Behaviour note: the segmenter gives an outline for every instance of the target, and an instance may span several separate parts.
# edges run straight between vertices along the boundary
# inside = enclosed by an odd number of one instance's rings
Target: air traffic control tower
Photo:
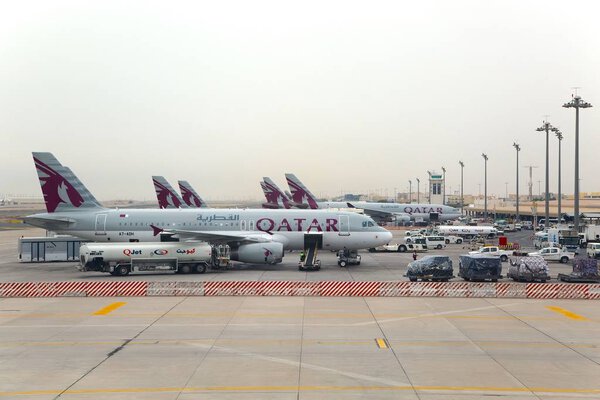
[[[445,184],[443,175],[436,172],[432,172],[428,171],[429,175],[429,204],[445,204],[444,200],[445,190],[444,184]]]

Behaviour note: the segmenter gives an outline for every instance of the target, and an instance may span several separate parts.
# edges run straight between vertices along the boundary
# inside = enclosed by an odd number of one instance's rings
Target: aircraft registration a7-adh
[[[274,263],[281,262],[285,250],[304,250],[305,239],[319,235],[320,248],[331,250],[372,248],[389,242],[393,236],[390,232],[376,224],[370,217],[351,212],[339,212],[327,210],[255,209],[180,208],[176,209],[109,209],[102,206],[69,168],[64,166],[50,153],[34,151],[33,156],[46,206],[47,212],[28,216],[23,219],[28,224],[63,234],[67,234],[98,242],[150,242],[175,240],[186,241],[200,241],[215,245],[226,244],[230,246],[232,260],[250,263]]]

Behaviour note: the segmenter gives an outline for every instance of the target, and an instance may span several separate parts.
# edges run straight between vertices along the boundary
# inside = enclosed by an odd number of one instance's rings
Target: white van
[[[588,242],[586,251],[587,255],[589,258],[593,258],[600,257],[600,243],[589,243]]]
[[[429,249],[442,249],[442,248],[446,247],[446,238],[442,236],[425,236],[427,247]]]

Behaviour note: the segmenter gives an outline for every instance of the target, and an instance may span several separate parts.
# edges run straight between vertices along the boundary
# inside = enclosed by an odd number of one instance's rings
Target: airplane
[[[386,203],[359,201],[329,202],[319,202],[315,196],[309,190],[294,174],[287,173],[285,174],[292,196],[292,202],[307,204],[311,209],[328,208],[351,208],[362,209],[364,213],[370,216],[378,222],[390,222],[397,221],[402,222],[415,221],[419,222],[423,221],[427,222],[432,220],[446,221],[455,219],[460,217],[461,213],[459,209],[445,205],[433,204],[414,204]]]
[[[283,208],[287,209],[294,208],[300,208],[304,209],[308,208],[308,205],[296,203],[292,201],[290,196],[282,191],[275,183],[275,182],[268,177],[263,177],[263,181],[260,182],[261,187],[265,196],[267,203],[263,203],[262,206],[264,208],[274,209]]]
[[[318,241],[319,248],[334,250],[346,249],[351,250],[376,247],[392,240],[392,234],[375,223],[370,217],[350,212],[341,212],[330,210],[290,210],[190,208],[168,209],[108,209],[102,206],[72,172],[61,164],[51,153],[34,152],[33,157],[44,198],[47,212],[30,215],[23,220],[30,225],[96,242],[127,242],[196,241],[206,242],[212,245],[228,244],[231,249],[231,259],[239,262],[274,264],[282,261],[284,250],[304,250],[305,243]]]
[[[172,187],[163,176],[152,176],[152,178],[159,206],[160,209],[181,208],[188,208],[188,204],[187,206],[182,199],[179,195]]]
[[[189,183],[186,181],[179,180],[178,183],[183,200],[189,207],[196,208],[207,208],[207,203],[203,200]]]

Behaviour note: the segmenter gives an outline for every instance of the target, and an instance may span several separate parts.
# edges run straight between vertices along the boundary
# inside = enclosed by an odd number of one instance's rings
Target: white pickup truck
[[[537,252],[531,253],[528,255],[533,256],[541,256],[544,260],[549,261],[553,261],[562,263],[566,263],[575,257],[575,253],[569,251],[565,248],[553,247],[546,247]]]
[[[469,255],[476,255],[494,257],[499,257],[502,262],[508,261],[508,257],[512,255],[512,250],[503,250],[496,246],[484,246],[478,250],[469,252]]]

